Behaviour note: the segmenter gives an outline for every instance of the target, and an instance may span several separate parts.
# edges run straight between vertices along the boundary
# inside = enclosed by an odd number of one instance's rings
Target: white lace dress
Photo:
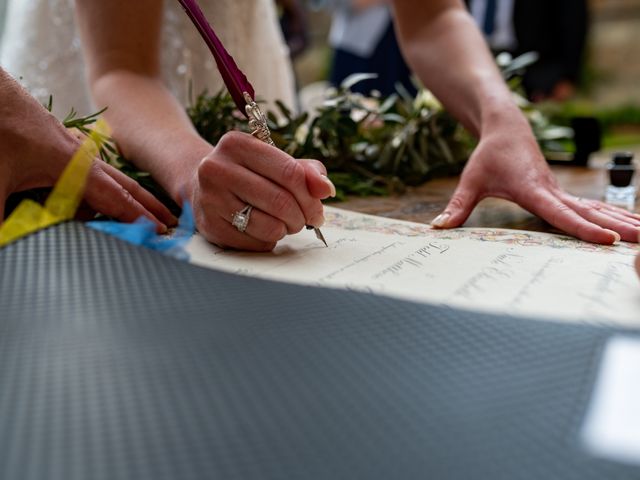
[[[3,40],[0,46],[0,65],[18,79],[36,98],[45,103],[51,94],[54,98],[54,114],[62,117],[73,107],[81,114],[92,113],[96,108],[91,101],[86,83],[82,49],[74,18],[74,0],[8,0],[7,21]],[[295,86],[287,48],[278,24],[273,0],[201,0],[200,5],[220,38],[254,86],[257,96],[270,102],[280,99],[290,106],[295,106]],[[213,93],[218,91],[223,85],[210,52],[176,0],[165,0],[162,46],[163,77],[168,87],[184,106],[189,102],[189,83],[193,83],[193,91],[196,95],[206,89]]]

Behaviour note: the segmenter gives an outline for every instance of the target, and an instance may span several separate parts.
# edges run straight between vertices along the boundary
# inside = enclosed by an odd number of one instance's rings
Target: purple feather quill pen
[[[236,64],[233,58],[227,51],[215,33],[199,6],[196,0],[178,0],[189,17],[196,27],[212,53],[220,73],[229,92],[238,108],[244,115],[248,117],[245,108],[247,104],[244,95],[246,91],[253,101],[255,97],[254,89],[246,77]]]
[[[259,108],[255,101],[255,92],[252,86],[244,74],[239,68],[232,57],[227,51],[204,15],[196,0],[178,0],[185,11],[198,30],[213,55],[220,73],[227,88],[237,107],[249,120],[249,125],[253,130],[252,135],[266,143],[275,146],[271,138],[266,118]],[[307,225],[307,229],[314,229],[317,238],[328,246],[324,237],[319,228]]]

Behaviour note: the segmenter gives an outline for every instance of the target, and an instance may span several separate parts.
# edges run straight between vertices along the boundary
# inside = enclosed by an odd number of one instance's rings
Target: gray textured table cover
[[[0,478],[4,480],[289,479],[609,479],[639,479],[640,469],[590,457],[579,447],[578,432],[590,395],[603,345],[614,330],[469,313],[351,292],[286,285],[206,270],[128,245],[72,222],[30,236],[0,251]]]

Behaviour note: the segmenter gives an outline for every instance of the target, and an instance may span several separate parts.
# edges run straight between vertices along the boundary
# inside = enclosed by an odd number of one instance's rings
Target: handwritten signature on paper
[[[429,244],[424,246],[390,265],[372,276],[372,280],[378,280],[389,275],[399,276],[407,267],[422,268],[425,266],[424,260],[433,255],[440,255],[446,253],[451,248],[449,244],[434,242],[430,242]]]
[[[496,283],[502,281],[510,281],[516,274],[516,267],[522,263],[524,259],[522,255],[511,253],[503,253],[492,259],[487,266],[483,268],[468,280],[453,293],[453,297],[459,297],[468,300],[473,300],[477,295],[481,295],[493,290],[497,287]]]

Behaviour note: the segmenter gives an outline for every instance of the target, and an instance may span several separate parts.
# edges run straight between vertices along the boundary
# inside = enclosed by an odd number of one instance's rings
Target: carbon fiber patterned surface
[[[590,458],[579,449],[577,433],[607,330],[478,315],[347,292],[283,285],[200,269],[136,248],[71,222],[34,235],[0,251],[0,476],[3,480],[292,479],[639,479],[640,470]]]

